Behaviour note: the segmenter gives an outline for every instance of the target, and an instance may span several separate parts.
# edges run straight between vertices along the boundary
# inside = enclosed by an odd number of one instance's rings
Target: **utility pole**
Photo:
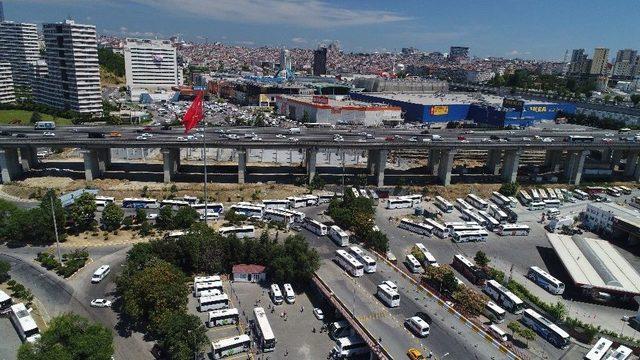
[[[57,227],[57,223],[55,213],[54,203],[53,198],[55,193],[53,193],[51,197],[50,196],[52,215],[53,223],[56,242],[57,251],[58,259],[59,263],[62,263],[61,256],[59,240],[58,232]]]

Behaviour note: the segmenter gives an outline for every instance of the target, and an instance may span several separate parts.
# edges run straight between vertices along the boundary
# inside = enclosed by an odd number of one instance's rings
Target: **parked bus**
[[[169,206],[173,210],[177,210],[182,207],[189,207],[190,205],[188,202],[179,200],[170,200],[166,199],[168,200],[161,200],[160,205],[160,207]]]
[[[457,198],[454,205],[459,211],[468,210],[474,210],[474,208],[467,202],[463,199],[461,198]]]
[[[368,190],[369,194],[369,198],[372,200],[373,204],[377,206],[379,204],[379,200],[380,198],[378,194],[375,190],[371,189]]]
[[[615,197],[620,197],[622,194],[619,190],[614,187],[608,187],[606,191],[608,195]]]
[[[91,279],[91,283],[98,283],[104,279],[110,272],[110,266],[108,265],[102,265],[94,272]]]
[[[12,298],[7,294],[4,291],[0,290],[0,314],[1,314],[8,310],[12,304]]]
[[[518,194],[520,200],[523,205],[526,206],[531,202],[533,201],[533,200],[526,191],[527,190],[520,190]]]
[[[432,227],[431,232],[438,237],[442,239],[449,237],[449,229],[445,226],[437,221],[430,218],[425,218],[425,224],[430,226]]]
[[[493,336],[499,340],[501,342],[506,342],[508,339],[506,332],[501,329],[497,326],[497,325],[493,324],[489,326],[488,332]]]
[[[303,212],[287,209],[282,209],[281,212],[292,215],[294,219],[295,222],[303,222],[306,216]]]
[[[606,188],[601,186],[587,186],[585,190],[587,194],[592,195],[602,194],[606,192]]]
[[[524,308],[524,302],[518,297],[502,285],[494,280],[487,280],[483,289],[485,293],[489,295],[496,303],[505,309],[515,314],[521,314]]]
[[[306,217],[303,223],[304,227],[315,234],[319,236],[323,236],[327,235],[327,226],[313,219]]]
[[[497,205],[500,206],[509,206],[510,199],[502,194],[498,192],[494,191],[490,199],[492,201]]]
[[[461,212],[462,213],[462,217],[464,220],[471,221],[475,222],[484,227],[486,224],[486,220],[478,215],[475,211],[476,210],[472,210],[462,209]]]
[[[476,285],[483,285],[488,277],[481,269],[461,254],[457,254],[453,256],[452,267],[455,269],[472,283]]]
[[[525,236],[529,235],[530,231],[530,226],[523,224],[501,224],[497,229],[496,233],[502,236]]]
[[[359,191],[355,188],[351,187],[350,189],[349,187],[349,191],[353,194],[353,196],[356,198],[360,197],[360,195]]]
[[[333,349],[332,353],[335,358],[347,358],[352,357],[357,355],[361,355],[369,353],[369,348],[365,341],[358,335],[354,335],[349,337],[339,338],[336,340],[336,344]]]
[[[244,334],[237,336],[223,339],[212,342],[212,353],[214,359],[220,359],[249,351],[251,344],[251,340],[249,336]]]
[[[518,220],[518,215],[513,209],[506,207],[502,209],[503,211],[507,216],[507,222],[512,223],[516,223]]]
[[[389,209],[398,209],[409,208],[413,207],[413,202],[411,199],[403,198],[388,198],[386,208]]]
[[[546,208],[559,208],[561,205],[561,201],[558,199],[549,199],[543,201],[545,205]]]
[[[210,327],[222,326],[236,324],[239,322],[239,312],[237,308],[230,309],[221,309],[208,312],[208,320],[205,324]]]
[[[466,199],[469,204],[480,210],[484,210],[488,207],[488,203],[485,200],[474,194],[468,194]]]
[[[546,208],[546,204],[543,202],[531,202],[528,206],[528,210],[533,211],[538,210],[542,210]]]
[[[525,309],[521,320],[524,325],[532,329],[539,335],[555,346],[564,349],[569,345],[570,337],[568,333],[567,333],[555,324],[532,309]]]
[[[558,188],[555,189],[556,194],[556,198],[560,200],[561,201],[565,201],[564,195],[562,191],[562,189]]]
[[[415,222],[406,218],[402,218],[399,224],[399,228],[401,228],[421,235],[430,236],[433,228],[429,224]]]
[[[329,238],[335,242],[338,246],[344,247],[349,245],[349,236],[346,232],[336,225],[332,225],[329,229],[328,234]]]
[[[319,204],[328,203],[335,197],[337,197],[337,194],[335,193],[321,193],[317,195],[318,197],[318,202]]]
[[[283,286],[285,301],[290,304],[291,304],[295,303],[296,299],[295,293],[293,289],[291,284],[287,283],[286,282]]]
[[[414,246],[422,255],[424,259],[424,261],[422,265],[425,267],[430,266],[439,266],[439,265],[435,258],[422,243],[415,243]]]
[[[346,251],[341,249],[336,250],[336,262],[346,271],[352,276],[357,277],[363,276],[364,272],[364,265],[353,257],[353,256]]]
[[[633,352],[633,350],[623,345],[619,345],[617,349],[612,352],[606,360],[624,360],[629,359]]]
[[[271,209],[265,209],[263,215],[263,219],[272,222],[282,223],[286,226],[293,223],[295,218],[292,215],[279,210]]]
[[[37,324],[23,303],[18,303],[10,306],[10,319],[17,331],[20,338],[23,342],[34,343],[41,337]]]
[[[218,275],[213,275],[209,276],[195,276],[193,281],[194,285],[198,283],[207,282],[216,282],[221,281],[221,277]]]
[[[435,199],[435,205],[442,211],[446,213],[448,213],[452,212],[454,208],[452,204],[441,196],[436,196]]]
[[[250,225],[244,225],[246,226],[241,226],[235,227],[237,226],[222,227],[218,229],[219,233],[224,236],[228,236],[235,235],[238,239],[247,238],[255,238],[255,230],[254,226]]]
[[[243,204],[235,204],[230,207],[235,211],[236,214],[243,215],[250,218],[252,217],[257,218],[262,218],[264,213],[264,208],[260,206],[251,205]]]
[[[375,273],[377,266],[376,262],[373,258],[368,255],[364,253],[364,251],[357,246],[353,246],[349,247],[349,251],[354,257],[357,260],[364,265],[364,273]]]
[[[486,221],[485,226],[488,230],[493,230],[500,226],[500,222],[494,218],[485,211],[481,210],[478,210],[477,214],[481,217]]]
[[[409,254],[407,255],[406,256],[405,263],[409,270],[413,273],[419,273],[423,272],[423,269],[419,262],[413,255]]]
[[[630,202],[628,203],[633,207],[640,209],[640,196],[632,198]]]
[[[265,209],[276,209],[278,210],[287,209],[289,205],[289,201],[285,199],[275,200],[271,199],[273,200],[263,200],[262,204],[263,204]]]
[[[366,189],[359,189],[360,197],[362,197],[368,199],[369,197],[367,192]]]
[[[566,142],[575,143],[589,143],[594,142],[594,138],[593,136],[575,135],[571,135],[569,136],[564,138],[565,143]]]
[[[536,266],[530,266],[527,276],[530,279],[541,287],[553,294],[559,295],[563,293],[565,289],[564,283],[560,281],[545,271],[540,268]]]
[[[557,196],[554,189],[550,188],[546,188],[546,192],[547,192],[549,200],[550,199],[557,199]]]
[[[229,299],[227,294],[221,294],[219,295],[203,297],[198,298],[198,309],[200,312],[204,312],[213,310],[229,308]]]
[[[279,305],[283,303],[284,302],[284,298],[281,290],[278,284],[271,284],[269,292],[270,298],[271,296],[272,301],[275,305]]]
[[[537,189],[533,188],[531,189],[530,189],[532,201],[535,202],[539,202],[541,201],[541,197]]]
[[[297,208],[306,207],[308,206],[308,202],[307,198],[301,197],[288,197],[287,199],[289,202],[289,207],[293,209]]]
[[[502,206],[505,208],[516,208],[518,203],[518,201],[515,197],[511,196],[507,198],[509,199],[509,201],[508,206]]]
[[[578,199],[580,200],[584,200],[588,199],[589,195],[585,192],[579,189],[575,189],[573,192],[573,196]]]
[[[625,186],[619,186],[620,190],[621,188],[622,193],[626,195],[630,195],[632,193],[632,189],[629,188]]]
[[[400,297],[399,293],[395,290],[390,288],[387,284],[379,284],[377,288],[376,296],[385,304],[389,307],[399,307],[400,303]]]
[[[269,322],[264,308],[260,307],[257,307],[253,309],[255,323],[254,321],[255,330],[257,341],[258,348],[263,352],[269,352],[274,351],[276,343],[276,339]]]
[[[613,342],[611,340],[601,337],[591,349],[584,357],[585,360],[602,360],[605,355],[612,346]]]
[[[148,198],[124,198],[122,202],[122,208],[136,208],[155,209],[159,207],[159,204],[156,199]]]
[[[499,222],[503,223],[507,222],[509,217],[505,211],[499,207],[495,205],[490,205],[487,210],[487,213],[490,215]]]
[[[196,203],[198,204],[193,204],[190,206],[199,212],[199,213],[203,213],[206,206],[207,212],[211,212],[220,214],[224,212],[224,205],[221,203],[207,203],[205,207],[205,203]]]
[[[538,192],[541,200],[542,201],[544,201],[548,199],[547,193],[545,189],[543,188],[537,189]]]
[[[479,230],[483,228],[476,222],[470,221],[466,221],[468,222],[445,222],[445,226],[451,230]]]
[[[104,207],[107,205],[115,202],[115,198],[114,197],[100,196],[95,196],[95,202],[98,207]]]
[[[37,121],[34,126],[34,130],[55,130],[56,127],[56,123],[52,121]]]
[[[194,284],[193,289],[193,296],[195,297],[199,297],[203,296],[202,292],[207,291],[211,292],[211,290],[214,290],[218,292],[218,295],[223,293],[223,286],[221,281],[212,281],[210,282],[199,282]]]
[[[486,317],[495,323],[500,323],[504,322],[506,315],[506,311],[502,308],[493,302],[492,301],[488,301],[485,306],[484,313]]]
[[[412,194],[414,195],[410,195],[402,196],[403,199],[410,199],[412,202],[412,206],[414,206],[418,205],[422,202],[423,196],[419,194]]]

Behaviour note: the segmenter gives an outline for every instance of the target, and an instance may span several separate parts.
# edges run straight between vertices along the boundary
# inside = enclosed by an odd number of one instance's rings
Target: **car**
[[[176,140],[181,141],[187,141],[188,139],[182,136],[180,136],[176,138],[178,139]]]
[[[461,135],[460,135],[456,138],[461,141],[466,140],[466,137]]]
[[[463,133],[467,134],[472,134],[475,132],[472,130],[468,130]]]
[[[10,136],[13,134],[10,132],[5,130],[1,130],[0,132],[0,136]]]
[[[531,141],[531,138],[527,137],[523,137],[522,140],[522,141],[529,142]]]
[[[148,138],[146,136],[140,135],[136,137],[136,140],[147,140]]]
[[[43,132],[43,134],[42,135],[46,137],[55,137],[55,133],[51,132]]]
[[[157,219],[158,215],[157,213],[149,213],[151,214],[147,214],[146,217],[147,220],[153,220]]]
[[[481,142],[486,143],[491,143],[494,141],[489,138],[483,138],[482,137]]]
[[[295,142],[298,142],[299,140],[298,138],[291,137],[290,136],[289,141]]]
[[[109,133],[109,137],[120,137],[123,135],[119,132],[117,131],[113,131]]]
[[[361,143],[365,143],[368,141],[365,139],[358,139],[357,142]]]
[[[262,141],[262,138],[257,136],[255,136],[251,138],[251,141],[258,142]]]
[[[143,130],[144,132],[148,132],[153,131],[153,128],[148,126],[144,127]]]
[[[602,142],[607,143],[612,143],[613,141],[613,139],[609,138],[604,138],[603,137]]]
[[[100,308],[107,307],[111,307],[112,303],[110,300],[101,298],[96,298],[98,299],[93,299],[90,303],[91,307],[96,307]]]
[[[412,137],[408,140],[411,142],[416,142],[418,141],[416,137],[414,137],[416,136]]]
[[[492,140],[500,140],[500,137],[496,135],[491,135],[490,138]]]
[[[421,133],[422,134],[430,134],[430,131],[425,129],[426,130],[422,130]]]
[[[313,311],[314,316],[319,320],[323,320],[324,319],[324,315],[323,311],[319,308],[314,308]]]
[[[554,139],[552,138],[546,137],[542,139],[542,142],[547,143],[555,142],[554,141]]]
[[[164,125],[163,125],[161,129],[164,130],[172,130],[172,126],[167,124],[166,124]]]
[[[385,136],[385,141],[393,141],[396,139],[392,136],[387,136],[386,138]]]
[[[425,360],[425,358],[419,350],[414,348],[410,348],[407,352],[407,357],[411,360]]]
[[[143,136],[149,138],[153,137],[153,135],[149,133],[144,133],[140,136]]]

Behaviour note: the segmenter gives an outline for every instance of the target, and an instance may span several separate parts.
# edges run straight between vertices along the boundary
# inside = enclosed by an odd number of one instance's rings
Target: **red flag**
[[[203,92],[199,91],[196,97],[191,105],[185,114],[181,122],[185,128],[185,133],[186,133],[198,124],[202,120],[204,116],[203,111],[203,100],[202,102]]]

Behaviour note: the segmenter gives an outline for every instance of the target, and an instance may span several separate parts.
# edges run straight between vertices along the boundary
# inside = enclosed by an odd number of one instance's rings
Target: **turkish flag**
[[[199,91],[196,97],[191,105],[185,114],[181,122],[185,129],[185,133],[189,132],[192,128],[196,126],[204,117],[203,110],[203,92]]]

